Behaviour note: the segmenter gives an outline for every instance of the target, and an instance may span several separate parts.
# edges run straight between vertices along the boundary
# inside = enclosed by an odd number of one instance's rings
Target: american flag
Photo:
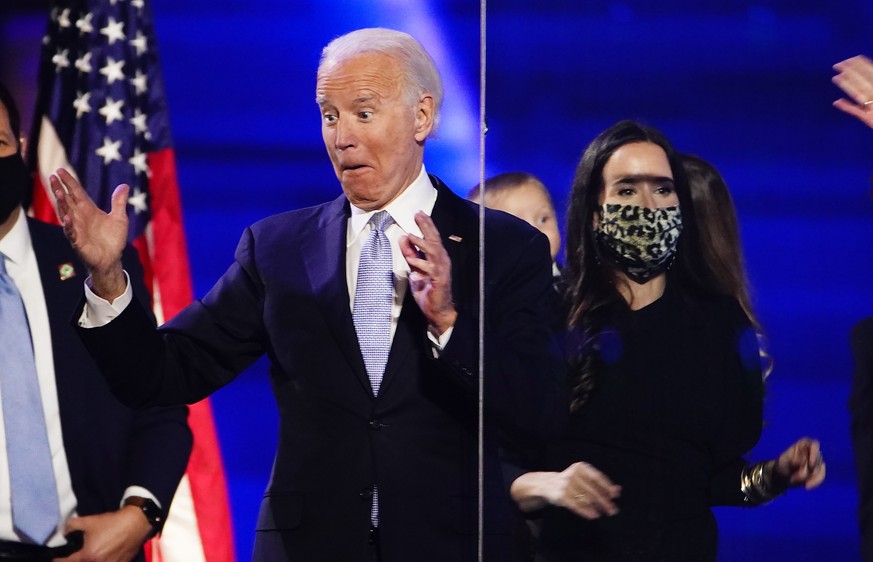
[[[34,217],[57,224],[54,195],[47,189],[49,175],[62,166],[78,178],[99,206],[108,211],[112,190],[122,182],[131,186],[128,214],[130,218],[129,239],[139,251],[159,323],[171,317],[193,300],[168,113],[156,46],[153,21],[147,0],[60,0],[53,3],[41,58],[34,130],[36,169],[32,211]],[[233,537],[225,479],[209,401],[192,405],[188,421],[194,434],[194,448],[186,475],[179,488],[161,538],[147,549],[153,562],[230,562],[234,561]]]

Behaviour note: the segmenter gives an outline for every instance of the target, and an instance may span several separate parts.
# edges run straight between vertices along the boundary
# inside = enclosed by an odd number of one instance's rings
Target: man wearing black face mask
[[[60,228],[27,218],[21,206],[30,187],[29,175],[22,157],[19,114],[7,89],[0,83],[0,560],[50,560],[76,554],[69,560],[144,560],[143,542],[159,530],[185,468],[192,445],[186,406],[134,411],[122,405],[111,395],[94,363],[68,322],[80,297],[79,275],[85,272]],[[130,248],[125,255],[131,282],[145,290],[136,254]]]

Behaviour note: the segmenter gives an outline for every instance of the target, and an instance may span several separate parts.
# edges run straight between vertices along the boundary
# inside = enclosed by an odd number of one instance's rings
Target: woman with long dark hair
[[[725,294],[700,249],[700,239],[687,179],[678,155],[659,131],[625,120],[602,132],[584,152],[574,179],[567,221],[568,348],[572,412],[566,432],[548,448],[542,471],[523,474],[512,483],[512,496],[525,512],[541,511],[536,559],[544,561],[715,561],[718,535],[711,505],[753,505],[766,502],[791,486],[815,487],[825,478],[817,441],[802,438],[776,460],[750,465],[742,458],[756,443],[761,433],[763,385],[755,330],[734,295]]]

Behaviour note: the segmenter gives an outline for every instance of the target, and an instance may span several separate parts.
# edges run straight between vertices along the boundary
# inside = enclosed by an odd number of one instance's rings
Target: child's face
[[[544,187],[536,182],[527,182],[515,188],[504,192],[487,206],[509,213],[524,220],[545,234],[549,239],[551,255],[554,262],[561,245],[561,238],[558,227],[555,211]]]

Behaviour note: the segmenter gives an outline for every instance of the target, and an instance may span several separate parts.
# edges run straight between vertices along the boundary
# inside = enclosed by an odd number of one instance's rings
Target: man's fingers
[[[431,217],[419,210],[415,215],[414,220],[421,230],[424,238],[436,240],[440,240],[440,234]]]
[[[411,234],[401,237],[399,245],[402,253],[412,272],[430,273],[429,268],[431,268],[432,264],[420,256],[418,251],[410,238]]]
[[[130,187],[126,184],[120,184],[113,192],[111,199],[111,210],[110,214],[115,215],[122,216],[126,215],[126,208],[129,196]]]
[[[56,169],[56,174],[63,190],[67,198],[72,202],[77,202],[82,194],[84,193],[84,190],[74,176],[70,172],[63,168]]]

